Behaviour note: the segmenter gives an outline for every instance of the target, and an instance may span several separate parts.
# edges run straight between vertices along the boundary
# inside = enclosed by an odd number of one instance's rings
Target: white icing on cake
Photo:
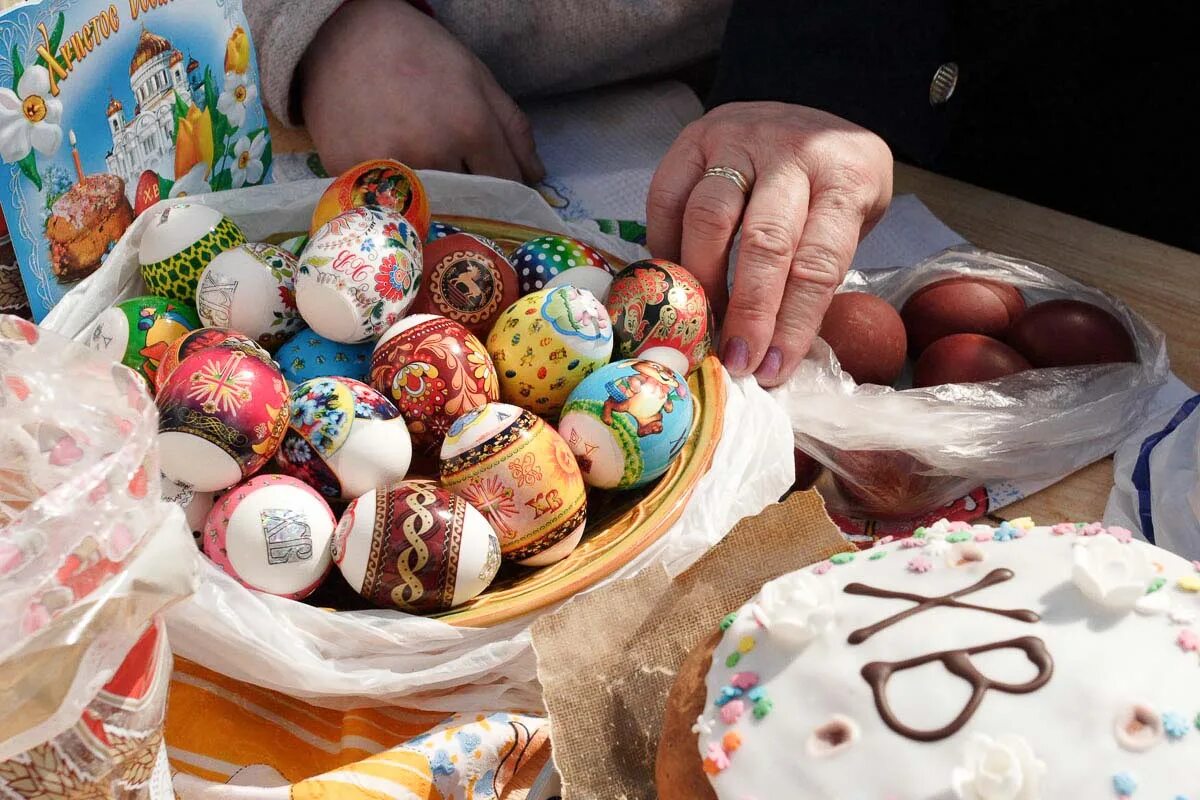
[[[776,579],[730,619],[708,675],[705,712],[697,727],[699,749],[719,800],[845,800],[856,798],[911,800],[1040,800],[1056,799],[1200,800],[1200,603],[1200,571],[1187,560],[1129,537],[1127,531],[1090,526],[952,526],[944,521],[925,532],[924,546],[894,542]],[[972,715],[954,732],[944,728],[968,706],[973,684],[948,670],[955,665],[992,681]],[[884,627],[879,624],[924,602],[895,596],[899,592],[931,599],[954,593],[958,606],[934,604]],[[895,725],[886,723],[863,669],[870,663],[881,682]],[[931,738],[920,742],[897,729]],[[771,631],[777,618],[785,635]],[[1053,664],[1040,660],[1042,646]],[[1021,691],[1004,692],[999,682]]]

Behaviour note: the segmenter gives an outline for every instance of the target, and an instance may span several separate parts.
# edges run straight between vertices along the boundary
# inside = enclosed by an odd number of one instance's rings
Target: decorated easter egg
[[[347,378],[325,377],[312,379],[296,386],[290,394],[290,415],[286,434],[277,456],[279,469],[311,485],[324,496],[333,499],[353,499],[382,483],[402,479],[408,471],[412,456],[411,441],[404,422],[395,406],[385,397],[367,385]]]
[[[683,376],[669,367],[645,360],[624,360],[603,366],[577,386],[564,406],[558,430],[577,459],[585,482],[592,486],[608,489],[626,489],[641,486],[661,476],[680,453],[692,429],[695,411],[693,397]]]
[[[451,234],[462,232],[460,228],[451,224],[437,220],[432,220],[429,229],[424,241],[427,246],[437,239],[443,238]]]
[[[253,340],[239,333],[227,328],[204,327],[188,332],[174,340],[163,352],[156,374],[156,387],[160,390],[172,373],[184,359],[202,350],[219,346],[238,347],[270,363],[270,355]]]
[[[309,328],[303,328],[280,347],[274,355],[286,380],[293,386],[313,378],[331,376],[338,376],[366,382],[369,373],[373,343],[345,344],[321,337]]]
[[[585,267],[585,273],[573,274],[571,284],[591,291],[599,297],[606,293],[614,271],[601,253],[585,243],[573,238],[558,234],[548,234],[525,242],[512,252],[511,261],[519,276],[521,295],[551,287],[550,282],[565,271]],[[600,270],[594,274],[586,270]]]
[[[162,297],[142,296],[123,301],[101,313],[83,335],[83,341],[91,348],[132,369],[145,379],[149,387],[153,390],[160,363],[166,351],[172,343],[200,325],[197,315],[190,307]]]
[[[158,202],[162,198],[161,180],[157,173],[152,170],[143,170],[136,185],[133,208],[135,216],[139,216],[145,211]]]
[[[205,267],[220,253],[246,243],[246,237],[234,222],[214,209],[196,204],[176,204],[165,207],[150,218],[139,243],[139,262],[143,279],[150,293],[186,303],[194,302],[199,278]]]
[[[202,544],[205,554],[226,573],[250,589],[287,598],[302,599],[316,590],[331,569],[330,543],[335,525],[335,517],[324,499],[301,481],[282,475],[264,475],[254,478],[224,494],[207,517]]]
[[[197,491],[215,491],[229,487],[258,471],[276,453],[288,423],[288,392],[283,377],[273,363],[244,347],[212,347],[200,350],[184,359],[161,386],[156,399],[159,410],[159,447],[162,472],[173,481],[189,485]]]
[[[526,566],[545,566],[568,556],[581,539],[586,519],[585,487],[574,454],[556,431],[529,411],[503,403],[492,403],[467,413],[454,422],[443,444],[441,454],[441,478],[443,486],[468,501],[484,515],[500,539],[502,556]]]
[[[279,248],[285,250],[298,258],[309,240],[309,235],[305,233],[288,238],[279,243]]]
[[[309,326],[320,335],[343,343],[356,343],[377,337],[407,311],[415,299],[420,285],[422,259],[420,238],[406,219],[393,211],[374,206],[350,209],[316,231],[302,253],[296,276],[296,300],[300,313]]]
[[[429,480],[396,481],[371,490],[350,504],[336,527],[331,547],[332,558],[352,588],[374,606],[421,613],[444,611],[478,596],[492,581],[501,563],[500,543],[490,525],[475,507]]]
[[[423,255],[424,270],[422,284],[414,307],[416,311],[442,315],[462,325],[477,336],[485,337],[500,314],[519,297],[517,275],[507,258],[496,244],[473,234],[459,232],[443,237],[426,246]]]
[[[612,321],[616,358],[637,357],[662,363],[683,374],[689,374],[711,353],[714,324],[710,307],[701,284],[684,268],[663,259],[647,259],[631,263],[615,277],[606,306]]]
[[[384,159],[364,162],[350,168],[333,181],[320,198],[314,211],[310,231],[314,233],[334,218],[351,209],[366,206],[375,206],[394,211],[407,219],[417,232],[422,242],[430,229],[430,211],[426,192],[419,178],[412,169],[398,161]]]
[[[165,476],[161,476],[161,500],[178,505],[184,513],[185,519],[198,545],[202,546],[204,528],[207,517],[215,503],[215,494],[210,492],[197,492],[189,486],[178,483]]]
[[[445,317],[422,314],[406,317],[387,330],[377,345],[371,361],[370,384],[393,401],[408,424],[414,447],[426,454],[436,455],[452,422],[468,411],[499,399],[499,386],[494,366],[482,343],[463,326]]]
[[[256,341],[268,350],[274,350],[303,326],[295,301],[294,286],[294,273],[297,263],[295,256],[285,250],[270,244],[248,243],[226,251],[216,256],[202,272],[197,289],[196,302],[200,318],[206,326],[231,328]]]
[[[605,307],[588,291],[569,286],[533,292],[521,298],[500,316],[487,340],[487,349],[498,371],[501,399],[547,417],[556,416],[573,388],[596,369],[610,360],[613,344],[613,333]]]

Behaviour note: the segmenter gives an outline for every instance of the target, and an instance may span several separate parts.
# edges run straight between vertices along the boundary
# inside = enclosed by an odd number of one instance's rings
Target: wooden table
[[[942,221],[977,246],[1039,262],[1119,297],[1166,333],[1172,365],[1178,376],[1192,387],[1200,385],[1200,256],[909,166],[896,165],[895,192],[916,194]],[[1084,468],[1048,489],[1000,511],[1003,519],[1028,515],[1039,521],[1100,519],[1113,483],[1111,457]],[[271,124],[275,152],[302,152],[314,149],[306,133]]]

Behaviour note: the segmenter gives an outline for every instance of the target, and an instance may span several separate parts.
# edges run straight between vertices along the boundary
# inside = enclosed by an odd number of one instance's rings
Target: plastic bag
[[[541,707],[528,628],[536,617],[554,607],[487,629],[460,628],[438,621],[386,610],[333,613],[293,601],[251,592],[194,552],[201,582],[193,598],[172,610],[167,623],[174,652],[226,675],[331,707],[348,708],[368,702],[401,703],[409,707],[452,712]],[[764,390],[752,382],[726,379],[728,398],[722,437],[714,457],[714,468],[703,477],[679,520],[665,536],[607,581],[614,580],[660,558],[678,572],[726,534],[741,517],[755,514],[784,494],[792,483],[794,467],[786,417]],[[421,172],[435,216],[450,214],[492,218],[577,236],[628,261],[646,256],[644,249],[588,227],[565,224],[536,191],[522,185],[494,179],[435,172]],[[307,181],[192,198],[231,215],[251,240],[307,229],[313,207],[329,181]],[[142,292],[136,250],[147,216],[136,221],[99,271],[60,301],[45,323],[69,335],[77,335],[110,304]]]
[[[194,577],[189,553],[195,550],[178,508],[161,503],[154,445],[158,416],[139,379],[125,367],[111,365],[94,352],[14,317],[0,316],[0,676],[0,793],[7,797],[42,796],[58,785],[60,794],[99,792],[103,796],[134,796],[148,790],[156,765],[166,769],[160,734],[171,656],[156,618],[168,605],[191,592]]]
[[[1044,266],[967,247],[946,250],[913,268],[849,273],[840,291],[864,291],[880,296],[899,308],[916,289],[943,278],[966,274],[1001,279],[1019,288],[1030,306],[1049,299],[1069,297],[1089,302],[1114,314],[1133,336],[1139,363],[1035,370],[984,383],[897,390],[890,387],[857,384],[842,370],[830,348],[819,339],[793,378],[773,394],[789,412],[797,447],[815,458],[835,475],[832,485],[821,483],[831,511],[887,519],[912,517],[950,502],[983,483],[999,479],[1014,481],[1057,479],[1112,452],[1143,419],[1148,402],[1169,374],[1164,335],[1121,302]]]

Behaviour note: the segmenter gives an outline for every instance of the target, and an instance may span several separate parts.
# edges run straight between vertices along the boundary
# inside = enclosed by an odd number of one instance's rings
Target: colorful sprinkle
[[[700,735],[706,736],[711,734],[713,730],[713,724],[711,720],[701,714],[691,728],[691,732]]]
[[[734,674],[731,680],[731,684],[735,687],[744,690],[749,690],[758,685],[760,679],[758,674],[754,672],[740,672]]]
[[[716,776],[721,770],[711,758],[705,758],[702,763],[702,767],[705,773],[710,776]]]
[[[832,563],[828,561],[825,561],[818,564],[813,567],[813,574],[822,575],[828,572],[832,567]]]
[[[1020,539],[1025,538],[1028,534],[1027,530],[1020,528],[1016,528],[1015,538]]]
[[[748,654],[755,648],[755,639],[751,636],[746,635],[739,640],[737,651],[743,654]]]
[[[1150,583],[1147,588],[1146,594],[1152,594],[1162,589],[1166,583],[1166,579],[1161,577],[1155,577]]]
[[[1015,528],[1007,522],[1003,522],[1000,527],[995,530],[992,538],[996,541],[1010,541],[1015,538],[1017,532]]]
[[[1167,712],[1162,715],[1162,723],[1164,732],[1170,740],[1178,740],[1183,738],[1187,733],[1189,729],[1189,725],[1187,719],[1181,714],[1171,712]]]
[[[711,760],[717,771],[727,769],[730,763],[727,753],[719,743],[715,742],[710,742],[706,752],[707,760]]]
[[[920,539],[926,538],[927,533],[927,529],[924,527],[917,527],[914,531],[911,538]]]
[[[735,699],[723,705],[720,712],[721,720],[727,725],[735,724],[745,712],[745,703],[739,699]]]
[[[916,549],[926,546],[926,542],[924,539],[912,538],[908,538],[900,541],[899,546],[902,549]]]
[[[957,520],[949,523],[946,530],[953,533],[961,533],[970,531],[971,525],[963,520]]]
[[[1009,521],[1011,525],[1019,530],[1026,531],[1032,530],[1035,526],[1034,520],[1030,516],[1025,516]]]
[[[993,533],[989,530],[982,531],[977,531],[974,535],[974,540],[977,542],[982,542],[991,541],[993,538]]]
[[[718,696],[715,701],[716,707],[722,707],[734,700],[742,696],[743,692],[742,690],[732,686],[723,686],[720,691]]]
[[[1193,576],[1188,576],[1180,577],[1177,582],[1177,586],[1182,590],[1188,592],[1200,592],[1200,577]]]
[[[1104,528],[1102,524],[1098,522],[1093,522],[1082,525],[1078,530],[1079,535],[1084,536],[1094,536],[1104,532]]]
[[[895,540],[896,537],[892,535],[887,535],[875,541],[876,546],[880,546],[885,545]]]
[[[1076,524],[1063,522],[1056,524],[1051,527],[1051,531],[1053,535],[1060,536],[1076,533],[1077,529]]]
[[[855,557],[855,553],[851,552],[840,552],[830,557],[829,561],[836,565],[842,565],[847,564],[853,561]]]
[[[765,690],[761,687],[757,687],[747,692],[746,697],[752,702],[758,702],[766,697]]]
[[[741,653],[734,651],[728,655],[725,663],[728,668],[735,668],[739,662],[741,657]]]
[[[1129,797],[1137,790],[1137,783],[1133,776],[1127,772],[1122,772],[1113,775],[1113,786],[1118,795],[1122,797]]]
[[[1132,541],[1133,537],[1132,532],[1124,527],[1112,526],[1107,529],[1107,532],[1121,543],[1126,544]]]
[[[725,733],[722,739],[722,747],[727,754],[731,754],[737,751],[740,747],[742,743],[740,735],[736,731],[732,730]]]
[[[910,572],[919,573],[924,573],[930,571],[933,566],[933,562],[929,559],[923,556],[918,556],[908,561],[907,568]]]
[[[887,554],[886,550],[879,549],[871,553],[869,560],[875,561],[884,558]]]
[[[1195,630],[1189,629],[1184,629],[1178,634],[1176,642],[1181,649],[1185,652],[1196,652],[1200,651],[1200,635]]]
[[[736,620],[737,616],[737,612],[730,612],[720,621],[719,627],[722,632],[727,631],[733,624]]]
[[[757,626],[762,629],[768,629],[770,625],[769,619],[761,607],[756,604],[752,604],[750,608],[750,612]]]
[[[1168,619],[1172,624],[1181,625],[1188,625],[1195,621],[1195,615],[1191,610],[1176,608],[1172,608],[1168,613]]]
[[[756,720],[761,720],[769,714],[773,707],[773,702],[768,698],[764,698],[755,703],[753,710],[753,715]]]
[[[945,540],[951,544],[955,544],[965,542],[971,539],[970,533],[965,531],[958,531],[948,534]]]

